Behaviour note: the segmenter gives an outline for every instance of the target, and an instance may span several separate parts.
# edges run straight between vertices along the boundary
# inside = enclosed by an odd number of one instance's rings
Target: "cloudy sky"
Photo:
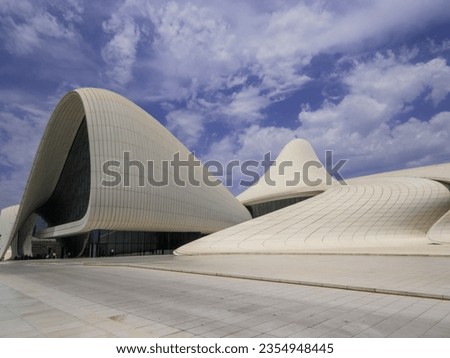
[[[230,1],[199,0],[185,1],[132,0],[126,1],[40,0],[0,0],[0,208],[19,203],[36,150],[46,124],[59,99],[69,90],[80,87],[98,87],[110,89],[129,98],[155,117],[203,160],[261,159],[264,152],[271,151],[274,157],[288,141],[296,137],[309,140],[321,159],[327,149],[333,150],[335,159],[349,159],[343,171],[344,177],[450,161],[450,7],[447,0],[390,0],[278,1],[274,0]]]

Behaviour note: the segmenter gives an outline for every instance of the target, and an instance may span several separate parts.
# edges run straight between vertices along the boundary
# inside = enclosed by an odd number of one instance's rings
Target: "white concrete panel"
[[[300,139],[295,139],[288,143],[282,150],[275,161],[264,175],[257,182],[242,193],[237,197],[239,201],[245,205],[252,205],[269,201],[297,197],[302,197],[313,196],[319,194],[337,183],[330,177],[315,153],[312,147],[306,140]]]
[[[347,180],[348,183],[357,182],[361,180],[378,178],[381,177],[407,177],[426,178],[450,184],[450,163],[442,163],[444,164],[439,164],[414,168],[400,170],[380,173],[375,174],[371,175],[358,177]]]
[[[92,88],[85,88],[70,92],[61,100],[50,119],[36,155],[13,230],[13,234],[17,232],[31,214],[49,199],[55,188],[77,131],[83,118],[86,117],[89,138],[91,169],[91,188],[88,208],[84,217],[80,220],[44,230],[39,237],[66,236],[98,229],[145,231],[184,231],[210,233],[250,219],[250,215],[243,205],[222,185],[213,187],[202,184],[198,186],[188,183],[184,188],[174,183],[173,168],[169,168],[169,184],[160,188],[145,182],[143,186],[136,185],[139,181],[139,176],[131,176],[129,186],[108,187],[101,185],[102,179],[109,178],[102,172],[102,164],[109,160],[123,161],[123,152],[129,152],[131,160],[139,161],[145,164],[152,159],[160,168],[162,162],[172,160],[175,153],[179,153],[182,160],[187,159],[189,150],[154,118],[132,102],[110,91]],[[204,168],[199,166],[194,169],[195,178],[202,178]],[[187,169],[181,170],[182,177],[187,178]],[[138,172],[133,169],[130,174]],[[12,238],[10,234],[8,245]]]
[[[3,257],[10,248],[10,242],[9,240],[12,234],[14,223],[16,219],[19,208],[19,204],[14,206],[8,207],[1,210],[0,217],[0,258]]]
[[[426,179],[398,177],[388,178],[367,179],[357,184],[343,185],[336,186],[315,197],[202,238],[175,250],[177,254],[217,254],[240,253],[297,253],[326,251],[331,248],[350,252],[354,248],[363,248],[380,247],[402,247],[418,242],[427,243],[426,234],[435,222],[450,209],[450,192],[446,186],[438,182]]]
[[[435,242],[442,243],[450,243],[450,210],[445,214],[432,226],[427,235],[429,239]]]

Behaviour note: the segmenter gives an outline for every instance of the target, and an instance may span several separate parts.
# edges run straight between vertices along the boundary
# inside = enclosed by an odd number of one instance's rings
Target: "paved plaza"
[[[273,255],[169,256],[139,256],[87,259],[0,262],[0,337],[450,337],[450,257],[440,256],[326,255]]]

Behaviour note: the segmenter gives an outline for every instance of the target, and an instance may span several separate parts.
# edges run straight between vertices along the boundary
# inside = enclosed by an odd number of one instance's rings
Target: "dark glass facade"
[[[179,247],[201,237],[203,234],[196,232],[147,232],[96,230],[86,234],[58,239],[63,251],[66,253],[70,252],[72,257],[79,255],[86,257],[93,257],[119,255],[129,255],[138,254],[145,255],[170,254]],[[89,241],[85,242],[86,238]]]
[[[78,130],[55,189],[48,201],[42,207],[37,210],[37,214],[41,216],[47,223],[50,227],[75,221],[81,219],[85,214],[89,203],[90,187],[90,162],[88,133],[86,119],[84,118]]]
[[[269,213],[291,205],[292,205],[310,198],[311,197],[296,197],[294,198],[290,198],[271,201],[253,205],[249,205],[245,207],[250,211],[253,218],[255,218]]]
[[[98,230],[91,233],[92,236],[97,236],[98,240],[96,256],[107,256],[111,254],[113,249],[115,255],[140,254],[166,254],[171,253],[177,248],[200,237],[200,233],[184,232],[135,232]],[[91,246],[91,257],[93,255]],[[91,242],[96,241],[95,237]]]
[[[201,233],[191,232],[151,232],[117,231],[97,230],[92,232],[91,231],[90,247],[86,249],[84,254],[89,256],[108,256],[112,254],[117,255],[142,254],[169,254],[179,247],[200,237]],[[96,250],[95,255],[93,250]]]
[[[90,194],[90,158],[88,132],[85,117],[81,123],[68,154],[57,184],[51,196],[45,204],[35,212],[45,221],[35,230],[59,225],[83,219],[88,207]],[[96,230],[91,232],[69,237],[58,238],[57,242],[61,257],[91,256],[91,257],[115,255],[146,254],[169,254],[179,247],[201,237],[201,233],[195,232],[141,232]]]

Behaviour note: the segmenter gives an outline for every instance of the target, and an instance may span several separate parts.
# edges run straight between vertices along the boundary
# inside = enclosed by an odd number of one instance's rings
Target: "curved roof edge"
[[[361,181],[368,179],[373,179],[383,177],[409,177],[424,178],[437,181],[448,184],[450,184],[450,163],[444,163],[440,164],[405,169],[379,173],[363,176],[352,178],[346,180],[347,183],[353,183]]]
[[[177,255],[228,254],[290,254],[335,252],[346,253],[373,253],[385,248],[391,248],[395,252],[415,252],[420,254],[429,247],[430,242],[427,238],[427,233],[439,219],[447,212],[450,205],[450,192],[444,184],[425,178],[397,177],[385,177],[347,185],[337,185],[324,193],[308,200],[300,202],[204,237],[176,249]]]
[[[443,243],[450,244],[450,210],[440,218],[430,229],[427,234],[428,239],[434,242],[439,243]]]
[[[21,202],[15,221],[12,232],[8,240],[10,245],[16,233],[23,224],[34,211],[48,200],[56,186],[67,156],[79,126],[84,115],[84,111],[83,104],[79,96],[75,91],[71,91],[62,98],[56,107],[50,118],[38,147],[38,149],[27,181],[25,187]],[[52,157],[52,161],[47,159]],[[21,246],[20,241],[17,246]],[[4,259],[1,255],[0,259]]]
[[[113,159],[122,159],[123,152],[128,151],[134,155],[136,160],[146,163],[151,159],[160,160],[171,160],[177,151],[181,157],[190,155],[190,151],[161,124],[141,108],[127,99],[111,91],[94,88],[81,88],[68,93],[60,100],[50,118],[37,150],[8,243],[9,246],[15,234],[33,212],[46,203],[54,191],[83,118],[86,118],[89,146],[91,180],[89,202],[85,216],[80,220],[47,229],[46,236],[68,235],[97,229],[159,231],[165,231],[174,226],[174,231],[194,231],[210,233],[250,219],[250,214],[242,204],[223,186],[192,185],[189,181],[185,187],[160,187],[151,186],[130,188],[123,185],[117,188],[107,188],[99,183],[107,176],[102,169],[102,165],[105,161]],[[201,165],[194,168],[196,178],[203,178],[205,168]],[[131,180],[137,181],[138,176],[131,176]]]
[[[259,204],[259,203],[287,198],[312,196],[321,193],[332,186],[338,184],[327,172],[323,165],[320,161],[310,143],[303,139],[294,139],[287,144],[282,150],[274,162],[266,172],[255,184],[236,197],[242,204],[247,205]]]

